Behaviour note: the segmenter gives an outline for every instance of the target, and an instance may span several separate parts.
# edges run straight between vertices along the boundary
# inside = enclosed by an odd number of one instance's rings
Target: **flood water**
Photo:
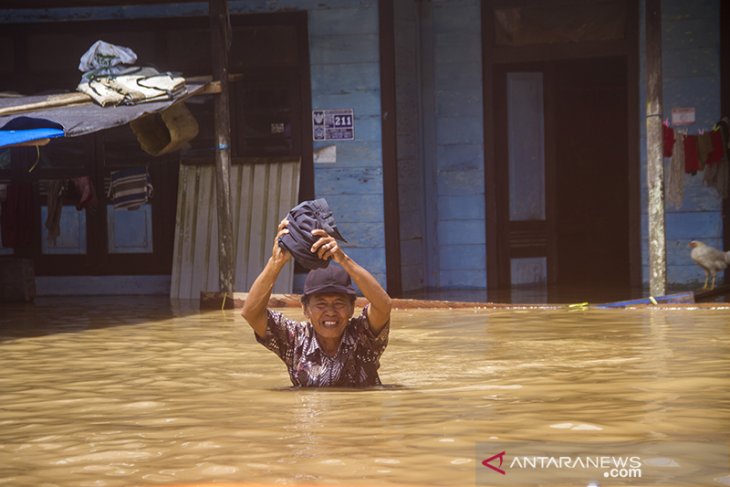
[[[478,450],[482,442],[565,442],[590,446],[615,441],[631,446],[648,442],[730,445],[730,310],[402,310],[393,313],[390,343],[383,356],[380,376],[386,387],[367,390],[293,390],[280,359],[254,341],[253,333],[236,311],[204,311],[174,308],[163,298],[42,299],[34,305],[2,305],[0,316],[0,486],[121,486],[203,482],[246,482],[270,484],[475,486],[484,455]],[[695,467],[696,485],[730,485],[729,457],[723,474]],[[302,318],[299,310],[286,310],[288,316]]]

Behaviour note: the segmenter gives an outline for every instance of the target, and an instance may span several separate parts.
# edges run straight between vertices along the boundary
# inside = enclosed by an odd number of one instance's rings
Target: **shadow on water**
[[[21,338],[42,336],[59,333],[67,333],[112,327],[154,323],[180,317],[217,311],[200,311],[198,302],[190,300],[172,300],[165,296],[74,296],[72,297],[40,297],[31,303],[2,303],[0,310],[0,341]]]

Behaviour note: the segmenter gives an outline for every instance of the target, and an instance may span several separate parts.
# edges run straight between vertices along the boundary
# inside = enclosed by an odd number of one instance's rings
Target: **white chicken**
[[[693,261],[704,270],[706,277],[703,289],[707,289],[710,275],[712,276],[712,284],[709,289],[715,289],[716,273],[727,268],[730,263],[730,251],[724,252],[707,245],[700,241],[691,241],[688,246],[692,249],[690,255]]]

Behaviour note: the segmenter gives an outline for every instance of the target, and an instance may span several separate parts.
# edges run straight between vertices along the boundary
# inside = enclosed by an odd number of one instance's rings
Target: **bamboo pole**
[[[233,230],[231,204],[230,175],[231,156],[230,149],[230,118],[228,64],[228,55],[230,47],[230,33],[227,0],[209,0],[213,76],[220,84],[221,92],[214,98],[214,117],[216,149],[215,153],[216,191],[218,234],[219,288],[222,293],[233,293],[234,285],[234,265]]]
[[[48,96],[45,100],[27,104],[13,106],[4,108],[0,108],[0,116],[11,115],[49,108],[62,107],[84,104],[89,104],[93,101],[89,95],[80,92],[76,93],[70,93]]]
[[[647,175],[648,193],[649,275],[650,292],[652,296],[660,296],[666,294],[666,246],[663,175],[662,102],[662,75],[661,0],[646,0],[646,61],[647,93],[646,120],[647,144]]]

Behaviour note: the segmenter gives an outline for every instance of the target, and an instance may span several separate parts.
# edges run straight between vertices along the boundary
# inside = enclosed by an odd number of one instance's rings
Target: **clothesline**
[[[47,217],[44,223],[50,245],[55,247],[55,242],[60,234],[61,211],[65,203],[72,201],[78,211],[85,210],[95,210],[98,204],[95,188],[90,177],[84,176],[55,179],[42,178],[33,182],[28,175],[19,180],[0,181],[0,241],[2,246],[14,248],[30,246],[33,240],[35,219],[33,215],[36,210],[34,184],[39,182],[45,190],[47,201]],[[140,166],[111,171],[107,200],[116,209],[135,210],[150,200],[153,194],[153,188],[146,166]],[[16,167],[22,168],[37,164],[36,148],[23,147],[11,149],[12,162]],[[43,191],[37,191],[42,195]]]
[[[706,186],[715,188],[721,198],[727,198],[730,193],[730,119],[725,116],[710,129],[701,129],[695,134],[689,134],[686,129],[672,128],[666,119],[663,124],[663,156],[670,159],[666,185],[667,191],[666,198],[668,203],[678,209],[682,204],[683,196],[684,174],[696,175],[700,171],[704,172],[703,180]]]

